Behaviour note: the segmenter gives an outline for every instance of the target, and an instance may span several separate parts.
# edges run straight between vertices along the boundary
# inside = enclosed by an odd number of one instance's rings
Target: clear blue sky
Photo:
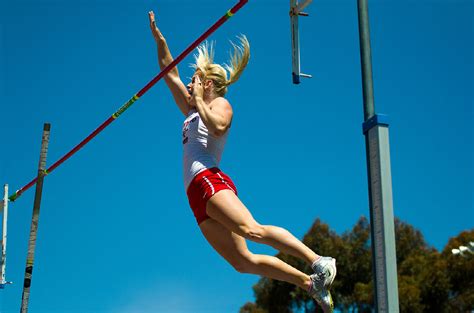
[[[182,117],[164,83],[160,82],[125,114],[45,180],[29,312],[181,313],[236,312],[244,302],[253,300],[252,287],[259,277],[237,273],[212,250],[200,233],[186,199],[182,183],[181,136]],[[289,1],[260,0],[251,2],[211,37],[217,42],[217,62],[225,62],[230,48],[228,40],[243,32],[251,42],[252,58],[240,81],[230,88],[228,98],[234,108],[234,122],[221,166],[236,182],[242,199],[261,223],[283,226],[301,238],[318,216],[339,234],[351,228],[360,216],[369,214],[364,139],[361,128],[363,117],[356,0],[316,1],[306,10],[312,15],[301,20],[302,70],[315,76],[298,86],[291,84]],[[9,183],[12,190],[20,188],[36,175],[42,126],[45,121],[53,124],[47,164],[52,164],[105,120],[158,73],[155,44],[149,30],[147,12],[152,9],[175,57],[237,1],[152,1],[146,0],[16,1],[0,0],[0,132],[3,136],[0,157],[0,183]],[[474,226],[473,189],[473,72],[474,4],[472,0],[385,1],[369,1],[376,111],[390,116],[391,153],[395,215],[422,231],[428,243],[440,250],[452,236]],[[0,292],[0,312],[11,313],[19,310],[34,192],[33,188],[10,207],[7,278],[16,283]],[[179,67],[183,81],[192,75],[189,56]],[[254,252],[275,254],[272,249],[250,244]]]

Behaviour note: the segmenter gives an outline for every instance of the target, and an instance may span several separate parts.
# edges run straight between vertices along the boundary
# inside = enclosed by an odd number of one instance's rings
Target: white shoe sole
[[[332,265],[332,267],[334,274],[331,279],[325,286],[329,291],[335,278],[337,273],[336,260],[337,259],[333,258],[331,263]]]

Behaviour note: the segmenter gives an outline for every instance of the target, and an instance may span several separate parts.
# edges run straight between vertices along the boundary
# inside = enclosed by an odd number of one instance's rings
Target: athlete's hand
[[[193,86],[193,95],[196,95],[196,97],[200,97],[203,98],[204,90],[202,82],[199,75],[197,75],[196,74],[195,79]]]
[[[198,98],[203,99],[204,91],[204,90],[201,79],[200,79],[199,75],[195,75],[194,78],[194,82],[192,85],[192,93],[191,97],[190,102],[189,104],[194,107],[196,106],[196,101]]]
[[[152,32],[152,34],[155,39],[156,40],[163,39],[163,37],[160,31],[156,25],[154,12],[153,11],[149,11],[148,13],[150,25],[150,28]]]

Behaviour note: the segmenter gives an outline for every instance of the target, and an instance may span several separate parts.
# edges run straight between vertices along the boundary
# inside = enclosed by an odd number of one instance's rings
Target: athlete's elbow
[[[220,136],[224,135],[227,130],[227,126],[225,125],[216,125],[216,127],[215,127],[213,132],[216,137],[220,137]]]
[[[224,133],[223,131],[216,128],[213,132],[213,135],[216,137],[221,137]]]

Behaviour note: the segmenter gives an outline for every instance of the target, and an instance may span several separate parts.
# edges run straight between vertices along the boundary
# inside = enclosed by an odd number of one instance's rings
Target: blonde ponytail
[[[250,45],[245,35],[238,37],[241,45],[234,44],[232,41],[233,51],[230,56],[230,64],[224,64],[224,67],[218,64],[214,64],[214,47],[212,43],[210,44],[206,42],[197,48],[198,54],[194,55],[195,59],[195,64],[191,65],[195,70],[201,72],[203,80],[209,79],[213,81],[216,94],[223,97],[227,92],[227,86],[228,86],[236,82],[240,77],[250,58]],[[229,73],[229,79],[227,79],[227,70]]]
[[[240,42],[240,45],[237,45],[231,41],[231,43],[234,49],[233,53],[231,56],[230,65],[226,64],[224,65],[228,72],[229,72],[230,76],[229,80],[227,81],[227,85],[230,85],[236,82],[240,77],[243,71],[248,63],[250,56],[250,46],[248,41],[245,35],[242,35],[238,38]]]

